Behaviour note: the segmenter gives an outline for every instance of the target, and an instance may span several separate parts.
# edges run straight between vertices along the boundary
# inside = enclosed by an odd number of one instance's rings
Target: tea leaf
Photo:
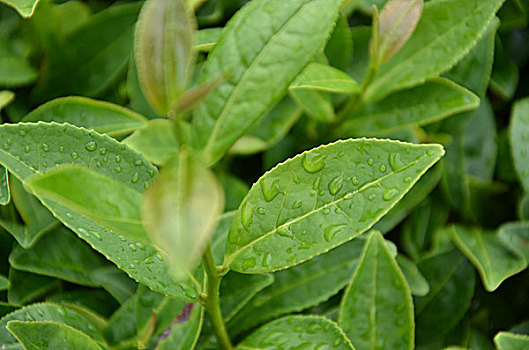
[[[197,34],[194,47],[195,50],[205,52],[210,52],[216,45],[219,39],[222,32],[223,28],[206,28],[198,31]]]
[[[330,94],[311,89],[294,89],[289,91],[290,95],[305,112],[311,118],[318,122],[328,123],[335,120],[335,112],[333,103]]]
[[[11,321],[50,321],[59,322],[82,332],[100,344],[104,344],[104,340],[102,335],[97,329],[93,323],[77,312],[66,307],[50,303],[34,304],[20,309],[9,314],[0,319],[0,343],[10,349],[23,349],[22,345],[18,343],[16,338],[9,332],[6,326]]]
[[[494,342],[498,350],[520,350],[527,349],[529,345],[529,336],[525,335],[517,334],[506,332],[499,332],[494,338]]]
[[[412,34],[420,18],[423,6],[423,0],[391,0],[386,3],[380,14],[379,25],[378,29],[379,33],[377,52],[377,56],[374,58],[378,65],[386,62],[405,44]]]
[[[12,92],[8,90],[0,90],[0,111],[5,107],[11,103],[14,99],[15,98],[15,94]]]
[[[25,116],[23,122],[36,122],[41,121],[48,122],[69,123],[79,127],[83,127],[87,129],[92,129],[99,133],[105,133],[111,136],[116,136],[128,133],[146,125],[147,121],[144,117],[118,105],[102,101],[95,100],[84,97],[66,97],[55,99],[40,106]]]
[[[188,272],[196,266],[211,236],[214,232],[218,219],[223,212],[224,198],[222,188],[211,171],[202,164],[200,160],[186,150],[182,150],[177,158],[172,161],[164,168],[151,188],[147,191],[143,200],[142,213],[149,235],[153,242],[165,252],[173,275],[179,280],[185,278]]]
[[[9,273],[9,286],[7,296],[8,304],[15,305],[24,305],[34,301],[59,288],[61,284],[59,280],[40,275],[19,271],[13,268],[10,268]]]
[[[2,2],[13,8],[23,17],[27,18],[32,16],[39,1],[40,0],[0,0],[0,2]]]
[[[415,86],[448,70],[464,56],[477,42],[483,35],[495,13],[505,0],[470,0],[462,2],[458,0],[447,0],[445,1],[432,1],[425,4],[422,16],[413,34],[404,46],[385,65],[381,66],[372,83],[365,92],[366,101],[380,100],[392,92]]]
[[[193,304],[191,314],[188,319],[183,322],[178,322],[168,329],[169,335],[166,337],[161,337],[156,347],[158,350],[185,350],[194,348],[200,334],[204,316],[204,308],[199,303]]]
[[[496,290],[503,281],[509,277],[518,273],[527,267],[527,263],[524,258],[511,251],[504,246],[502,240],[493,232],[488,232],[477,228],[471,229],[460,226],[454,226],[452,230],[452,236],[455,243],[474,265],[478,270],[481,276],[485,289],[490,292]]]
[[[145,158],[109,137],[66,124],[46,123],[34,123],[4,124],[0,126],[0,142],[4,143],[11,139],[12,143],[8,149],[2,148],[0,152],[0,163],[8,168],[13,175],[23,180],[36,173],[40,173],[61,164],[77,164],[88,168],[121,183],[140,194],[148,187],[152,178],[156,174],[156,170]],[[42,200],[45,205],[53,210],[53,214],[92,246],[133,278],[155,290],[184,300],[195,301],[198,296],[194,288],[185,284],[178,284],[171,280],[163,258],[155,248],[114,233],[83,216],[75,213],[54,201]]]
[[[5,205],[9,203],[10,199],[10,192],[8,180],[8,174],[7,169],[6,169],[2,166],[0,166],[0,205]]]
[[[524,257],[525,261],[529,263],[529,224],[525,222],[515,222],[511,223],[508,223],[501,226],[498,231],[498,236],[501,240],[511,251],[516,252],[519,256]]]
[[[266,1],[258,0],[249,3],[239,10],[223,31],[217,45],[206,61],[201,80],[205,81],[213,79],[227,72],[229,77],[196,109],[193,125],[197,139],[196,145],[203,150],[206,162],[214,163],[272,106],[284,95],[289,85],[322,47],[328,37],[336,19],[341,0],[318,0],[314,1],[302,0],[285,1],[277,0]]]
[[[101,348],[99,344],[84,333],[74,328],[59,322],[49,321],[11,321],[7,324],[7,328],[26,349],[39,350],[48,350],[62,348],[73,348],[91,350],[100,350]]]
[[[350,342],[339,327],[333,322],[323,317],[311,316],[290,316],[272,322],[262,327],[249,336],[237,346],[236,350],[265,349],[272,347],[288,349],[292,349],[303,346],[304,349],[309,349],[314,350],[320,347],[332,345],[335,349],[346,350],[350,350],[354,349]]]
[[[340,70],[324,64],[318,63],[311,63],[301,72],[293,83],[289,87],[290,90],[314,90],[334,93],[351,94],[359,93],[361,89],[357,82],[347,74]]]
[[[420,272],[414,262],[411,261],[407,258],[400,254],[396,257],[396,261],[403,274],[405,277],[410,289],[412,295],[421,296],[427,295],[430,289],[428,282]]]
[[[2,291],[8,289],[9,285],[9,280],[5,277],[0,275],[0,291]]]
[[[393,349],[412,349],[414,345],[414,332],[413,303],[408,285],[399,267],[387,248],[382,235],[374,230],[368,238],[358,265],[353,275],[350,285],[346,291],[343,298],[339,320],[340,325],[356,349],[371,349],[381,344],[385,347]]]
[[[413,185],[444,153],[440,145],[417,145],[381,140],[358,139],[338,142],[313,149],[282,163],[261,177],[251,189],[238,211],[229,233],[224,265],[236,271],[250,273],[274,271],[298,264],[335,247],[365,232],[396,204]]]
[[[355,110],[352,114],[347,116],[348,120],[340,127],[340,135],[349,136],[376,136],[385,135],[415,125],[427,125],[458,113],[475,109],[479,106],[480,100],[476,95],[446,79],[436,78],[418,87],[392,94],[377,103],[368,103]]]
[[[520,181],[526,192],[529,192],[529,163],[527,159],[529,155],[528,151],[529,147],[529,97],[518,101],[514,104],[510,126],[510,131],[511,147],[515,168],[518,174]]]
[[[135,35],[135,55],[139,81],[145,96],[154,110],[163,115],[167,115],[173,104],[186,88],[189,82],[189,78],[194,60],[193,49],[196,24],[193,16],[188,10],[185,0],[148,0],[143,6],[138,22]]]

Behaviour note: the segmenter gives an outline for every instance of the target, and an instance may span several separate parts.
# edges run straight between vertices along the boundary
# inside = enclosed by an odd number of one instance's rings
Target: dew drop
[[[99,152],[101,155],[105,155],[107,153],[107,149],[105,148],[101,148],[99,151]]]
[[[129,243],[129,249],[134,252],[135,252],[137,248],[135,244],[131,243],[130,245]]]
[[[148,169],[148,172],[150,176],[150,177],[154,177],[155,173],[154,169],[150,169],[149,171]]]
[[[325,165],[325,159],[326,157],[314,151],[310,151],[312,152],[305,153],[303,157],[302,164],[303,168],[308,172],[311,173],[315,173],[321,170]]]
[[[352,184],[356,186],[360,183],[359,182],[356,176],[353,176],[352,179]]]
[[[280,189],[279,184],[280,179],[276,177],[272,177],[268,176],[269,177],[264,177],[260,182],[261,189],[264,197],[267,202],[271,201],[280,193]]]
[[[158,252],[155,254],[155,257],[160,261],[164,261],[164,259],[162,255]]]
[[[5,150],[9,150],[10,149],[10,145],[6,143],[4,143],[3,147]]]
[[[78,154],[76,152],[72,152],[71,155],[71,156],[73,159],[77,159],[78,158]]]
[[[124,236],[122,235],[118,235],[118,239],[123,242],[126,240]]]
[[[380,166],[379,169],[380,172],[386,172],[387,170],[386,164],[385,166],[384,164]]]
[[[329,191],[332,195],[336,195],[341,189],[343,186],[343,181],[344,177],[345,176],[341,175],[334,178],[330,181],[328,185]]]
[[[254,268],[256,265],[256,259],[253,257],[245,259],[242,263],[242,267],[243,269],[247,269]]]
[[[248,202],[246,202],[242,205],[241,210],[241,222],[247,230],[251,222],[252,217],[255,207],[251,207]]]
[[[262,215],[264,215],[266,212],[265,208],[261,207],[259,207],[258,209],[257,207],[257,212]]]
[[[297,209],[302,207],[302,201],[298,200],[294,202],[291,207],[293,209]]]
[[[368,197],[369,200],[371,201],[375,199],[376,197],[376,195],[374,194],[370,194]]]
[[[132,183],[137,183],[139,179],[139,173],[137,172],[135,172],[132,177],[131,180]]]
[[[95,238],[100,241],[102,240],[102,237],[100,233],[96,231],[91,231],[90,234]]]
[[[406,176],[403,180],[404,183],[410,183],[412,179],[410,176]]]
[[[18,131],[19,135],[24,136],[28,133],[26,131],[21,129],[21,130]]]
[[[118,166],[119,167],[115,167],[114,170],[115,172],[120,173],[122,172],[122,168]]]
[[[292,239],[294,238],[294,234],[293,234],[291,226],[282,226],[278,228],[277,229],[277,234],[283,237],[288,237],[286,238]]]
[[[24,152],[26,153],[30,152],[31,148],[29,146],[25,146],[24,148]]]
[[[339,225],[332,225],[326,228],[324,232],[324,237],[327,242],[331,242],[339,233],[343,231],[343,230],[346,225],[342,224],[337,224]]]
[[[272,253],[268,252],[263,257],[261,265],[265,268],[269,267],[271,260],[271,254]]]
[[[98,161],[96,163],[96,167],[98,167],[98,168],[102,166],[102,163]]]
[[[64,147],[62,146],[59,147],[59,152],[62,153],[64,152]]]
[[[374,163],[373,159],[370,158],[368,161],[368,165],[372,166]]]
[[[118,163],[122,162],[121,161],[121,157],[118,155],[115,156],[115,161]]]
[[[42,148],[44,152],[49,152],[50,149],[48,145],[44,143],[43,145],[42,143]]]
[[[396,153],[388,156],[388,160],[389,164],[393,171],[396,171],[400,169],[401,165],[400,159],[400,155],[397,153]]]
[[[386,201],[388,201],[392,199],[397,195],[398,191],[399,190],[395,188],[391,188],[391,189],[386,190],[383,196],[383,199]]]
[[[134,165],[137,166],[141,166],[143,165],[143,161],[141,159],[137,159],[139,160],[134,161]]]
[[[95,141],[90,141],[85,144],[85,149],[90,152],[95,151],[97,149],[97,145]]]

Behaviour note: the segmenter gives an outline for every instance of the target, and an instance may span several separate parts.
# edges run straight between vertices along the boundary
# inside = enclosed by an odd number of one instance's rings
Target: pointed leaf
[[[486,290],[490,292],[496,290],[505,279],[523,270],[527,267],[527,263],[523,257],[508,249],[504,246],[502,241],[496,233],[484,231],[478,228],[471,229],[460,226],[453,226],[452,236],[455,243],[474,265],[479,272]]]
[[[381,346],[393,349],[414,349],[414,332],[413,303],[408,285],[399,267],[387,248],[382,236],[379,232],[373,231],[367,241],[359,263],[353,275],[350,285],[346,291],[343,298],[339,320],[340,325],[357,350],[372,349]]]
[[[165,167],[153,185],[147,192],[143,200],[142,213],[150,237],[154,243],[164,251],[170,265],[171,273],[178,279],[185,278],[190,271],[195,268],[211,236],[214,232],[217,222],[223,211],[224,199],[222,188],[211,171],[202,164],[200,160],[186,150],[182,150],[178,157]]]
[[[525,335],[516,334],[507,332],[499,332],[494,338],[494,342],[498,350],[523,350],[529,348],[529,336]]]
[[[288,87],[295,78],[321,48],[329,36],[337,16],[341,0],[293,0],[289,1],[275,0],[257,0],[247,4],[235,14],[223,31],[217,45],[207,59],[202,76],[202,81],[214,79],[227,72],[227,79],[199,107],[195,113],[194,126],[198,146],[203,150],[207,163],[214,163],[272,106],[284,95]]]
[[[519,256],[523,257],[529,264],[529,223],[525,222],[514,222],[512,223],[508,223],[501,226],[498,231],[498,236],[507,247],[512,251],[518,253]]]
[[[526,192],[529,192],[529,164],[528,160],[529,156],[529,97],[516,102],[513,107],[511,123],[510,124],[510,129],[511,147],[515,168],[518,174],[520,181]]]
[[[230,333],[236,333],[250,328],[270,319],[293,312],[299,312],[309,307],[317,305],[327,300],[345,287],[350,280],[351,274],[358,262],[365,240],[358,238],[327,253],[312,259],[302,264],[274,274],[274,283],[257,294],[233,319],[228,325]]]
[[[154,110],[163,115],[167,114],[176,100],[187,87],[194,60],[193,49],[196,26],[194,17],[188,10],[185,0],[148,0],[143,6],[137,25],[135,37],[135,54],[139,81],[145,96]]]
[[[87,129],[92,129],[99,133],[105,133],[111,136],[116,136],[130,132],[146,125],[147,121],[144,117],[118,105],[102,101],[95,100],[84,97],[65,97],[55,99],[40,106],[25,116],[23,122],[34,122],[41,121],[48,122],[69,123],[79,127],[83,127]]]
[[[365,97],[367,101],[379,100],[392,92],[415,86],[448,70],[464,56],[477,42],[485,32],[496,11],[500,8],[504,0],[469,0],[462,2],[458,0],[447,0],[445,1],[431,1],[425,4],[422,16],[413,34],[407,42],[395,56],[380,68],[372,83],[365,92]]]
[[[430,289],[428,282],[420,272],[414,262],[403,256],[399,254],[396,259],[400,269],[405,277],[410,289],[412,295],[421,296],[427,295]]]
[[[14,99],[15,98],[15,94],[11,91],[7,90],[0,90],[0,111],[5,107],[11,103]]]
[[[32,16],[35,9],[39,1],[40,0],[0,0],[0,2],[2,2],[14,8],[21,16],[26,18]]]
[[[0,144],[11,140],[11,147],[0,149],[0,163],[8,168],[13,175],[23,180],[34,174],[53,168],[58,164],[77,164],[87,167],[103,176],[107,176],[141,194],[149,185],[152,178],[156,173],[156,168],[140,155],[107,136],[65,124],[47,123],[34,123],[4,124],[0,126]],[[54,215],[83,239],[133,278],[155,290],[184,300],[195,301],[198,296],[195,290],[190,286],[173,282],[169,277],[169,273],[162,257],[155,248],[114,233],[83,216],[78,214],[54,201],[40,199],[44,204],[53,211]]]
[[[238,211],[230,230],[226,251],[225,265],[236,271],[250,273],[274,271],[298,264],[335,247],[365,232],[396,204],[413,185],[444,153],[440,145],[417,145],[381,140],[358,139],[338,142],[313,149],[284,162],[265,174],[251,189]]]
[[[206,28],[198,31],[197,34],[194,49],[198,51],[206,52],[210,52],[216,45],[220,37],[223,28]]]
[[[380,14],[378,32],[378,45],[375,59],[378,65],[384,63],[392,57],[405,44],[412,34],[420,18],[423,6],[423,0],[391,0],[386,3]]]
[[[339,327],[333,322],[323,317],[309,316],[290,316],[272,322],[262,327],[248,337],[237,346],[236,350],[254,350],[274,348],[289,349],[301,348],[309,350],[315,350],[332,344],[333,349],[346,350],[350,350],[354,349],[350,342]]]
[[[330,94],[311,89],[294,89],[289,91],[289,94],[305,112],[310,117],[319,122],[328,123],[335,120],[335,109]]]
[[[336,68],[320,63],[311,63],[300,73],[294,82],[290,85],[289,89],[292,90],[304,89],[321,91],[334,93],[351,94],[359,93],[361,89],[357,82],[346,73]]]
[[[17,342],[16,338],[11,334],[6,327],[9,321],[53,321],[62,323],[84,333],[97,342],[103,344],[104,340],[102,335],[96,328],[94,324],[77,312],[66,307],[50,303],[41,303],[25,307],[11,313],[3,317],[0,321],[0,343],[6,347],[13,350],[18,349],[22,350],[23,346]]]
[[[70,348],[92,350],[101,350],[102,348],[99,344],[84,333],[74,328],[59,322],[49,321],[10,321],[7,325],[7,329],[15,336],[25,349],[32,350],[42,350],[63,349]]]
[[[349,136],[378,136],[401,130],[407,127],[417,125],[427,125],[458,113],[475,109],[479,106],[480,99],[469,91],[446,79],[436,78],[420,86],[400,92],[395,93],[376,103],[370,103],[364,104],[346,117],[349,119],[340,127],[340,135]]]

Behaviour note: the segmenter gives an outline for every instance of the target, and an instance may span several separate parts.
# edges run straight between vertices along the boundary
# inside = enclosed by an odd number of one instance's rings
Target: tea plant
[[[104,1],[0,0],[0,59],[0,259],[0,349],[310,349],[525,349],[529,347],[527,264],[529,260],[529,198],[529,114],[528,83],[522,79],[529,66],[528,1],[522,0],[191,0]]]

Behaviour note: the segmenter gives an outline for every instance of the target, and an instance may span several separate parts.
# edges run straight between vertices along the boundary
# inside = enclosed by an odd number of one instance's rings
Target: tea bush
[[[0,349],[495,349],[529,349],[529,195],[529,84],[527,80],[529,53],[528,0],[158,0],[109,2],[101,0],[0,0],[0,187]]]

